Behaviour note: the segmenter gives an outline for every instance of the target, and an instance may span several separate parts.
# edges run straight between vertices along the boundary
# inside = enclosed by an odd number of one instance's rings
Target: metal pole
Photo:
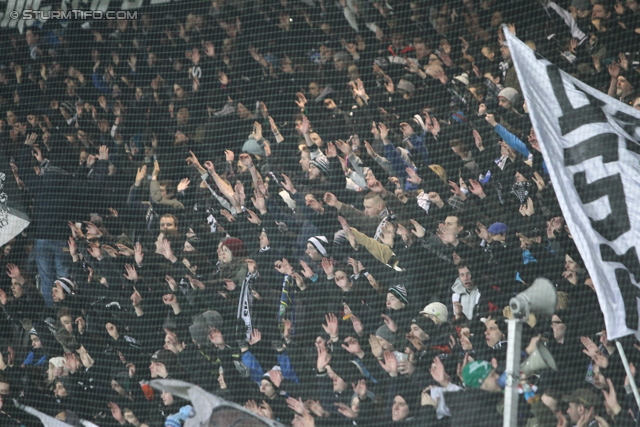
[[[506,365],[506,372],[507,376],[506,380],[505,397],[504,395],[505,402],[503,418],[503,427],[517,427],[518,405],[518,400],[519,396],[518,389],[520,374],[521,344],[522,338],[522,319],[507,319],[508,329],[508,343]]]
[[[624,349],[621,343],[616,339],[616,346],[620,355],[622,361],[632,389],[636,402],[640,409],[640,394],[637,387],[635,380],[631,372],[628,360],[625,353]]]

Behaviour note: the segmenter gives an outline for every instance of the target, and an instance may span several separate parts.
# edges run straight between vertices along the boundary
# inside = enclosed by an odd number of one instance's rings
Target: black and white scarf
[[[241,286],[239,302],[238,303],[237,318],[243,320],[246,327],[246,339],[249,340],[251,336],[252,329],[251,310],[253,302],[253,295],[251,291],[251,285],[254,279],[259,276],[257,272],[255,273],[247,273],[247,274]]]

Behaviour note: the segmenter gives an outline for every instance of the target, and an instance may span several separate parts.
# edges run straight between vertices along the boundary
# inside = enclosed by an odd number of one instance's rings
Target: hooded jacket
[[[479,302],[481,295],[479,288],[477,286],[469,292],[465,287],[460,279],[461,278],[457,278],[452,287],[453,295],[452,303],[457,301],[456,300],[459,295],[459,302],[462,304],[463,312],[468,319],[472,319],[474,314],[474,310],[476,306]]]

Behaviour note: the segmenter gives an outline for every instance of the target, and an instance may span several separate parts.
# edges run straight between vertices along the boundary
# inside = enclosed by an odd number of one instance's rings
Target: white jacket
[[[465,288],[460,278],[457,278],[452,287],[453,294],[452,299],[452,303],[460,302],[463,308],[463,312],[468,319],[472,319],[475,307],[478,303],[481,295],[479,289],[476,287],[470,291]]]

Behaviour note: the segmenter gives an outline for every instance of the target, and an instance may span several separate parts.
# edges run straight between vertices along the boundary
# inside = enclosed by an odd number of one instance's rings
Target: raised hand
[[[206,287],[203,282],[191,276],[187,275],[186,277],[188,280],[192,289],[197,290],[202,290],[206,289]]]
[[[382,317],[384,322],[391,332],[395,333],[398,329],[398,326],[395,321],[394,321],[388,316],[384,314],[381,314],[381,318]]]
[[[344,416],[348,418],[353,419],[357,418],[358,414],[356,411],[355,411],[350,407],[343,403],[337,402],[333,403],[335,404],[333,405],[337,407],[338,412],[339,412]]]
[[[147,167],[148,166],[144,165],[142,167],[138,168],[135,180],[135,186],[139,187],[147,175]]]
[[[330,141],[327,145],[326,152],[326,157],[328,158],[332,158],[337,157],[337,153],[336,146],[331,142]]]
[[[298,273],[294,272],[291,276],[295,281],[299,289],[303,291],[307,289],[307,284],[305,283],[305,279]]]
[[[300,259],[300,264],[302,268],[302,274],[307,278],[311,279],[315,274],[313,271],[305,261],[301,260]]]
[[[327,192],[324,196],[324,201],[328,206],[335,207],[337,208],[340,202],[339,202],[337,198],[333,193]]]
[[[193,166],[197,169],[200,174],[204,174],[206,172],[205,168],[203,168],[196,156],[192,151],[189,151],[190,155],[186,160],[187,163]]]
[[[347,223],[346,219],[341,216],[338,216],[337,218],[343,230],[346,231],[350,229],[349,226],[348,221]]]
[[[220,212],[227,220],[229,222],[235,222],[236,219],[235,218],[229,211],[225,209],[221,209]]]
[[[313,210],[320,213],[324,213],[324,208],[319,201],[314,198],[310,198],[305,201],[305,205],[310,207]]]
[[[258,343],[261,339],[262,337],[261,333],[257,328],[253,328],[248,341],[250,345],[254,345]]]
[[[364,269],[363,265],[358,261],[352,257],[348,257],[348,264],[352,267],[354,274],[355,275],[356,275],[363,271]]]
[[[486,241],[490,241],[490,236],[487,230],[486,226],[479,222],[477,222],[476,225],[477,229],[476,230],[476,234],[482,239]]]
[[[262,221],[261,220],[254,212],[248,209],[247,208],[247,213],[248,215],[247,220],[251,223],[256,225],[260,225]]]
[[[304,94],[300,92],[296,93],[296,100],[295,102],[298,107],[302,109],[305,108],[306,104],[307,104],[307,100]]]
[[[495,118],[495,115],[491,114],[486,114],[485,119],[487,122],[489,124],[494,127],[498,124]]]
[[[85,222],[85,224],[87,228],[87,237],[98,237],[102,236],[102,234],[99,230],[97,226],[90,222]]]
[[[270,125],[271,130],[274,135],[279,135],[279,131],[275,122],[273,118],[272,117],[268,117],[268,118]]]
[[[324,331],[328,334],[333,338],[338,336],[338,320],[334,313],[330,313],[326,315],[325,314],[325,318],[326,324],[322,324]]]
[[[103,243],[102,248],[107,254],[113,258],[117,258],[118,254],[118,251],[114,248],[111,246],[104,244]]]
[[[379,358],[383,357],[383,349],[379,341],[375,335],[371,334],[369,340],[370,347],[373,355],[375,356],[373,357]]]
[[[481,198],[487,197],[486,196],[486,195],[483,189],[483,188],[479,182],[473,179],[469,179],[469,191],[473,194]]]
[[[144,255],[141,243],[137,241],[134,247],[134,257],[135,261],[138,266],[142,266],[143,261],[144,259]]]
[[[295,399],[291,397],[287,397],[286,401],[288,408],[301,415],[307,412],[308,412],[305,408],[304,403],[301,398],[299,399]]]
[[[255,197],[251,198],[252,202],[255,207],[261,214],[265,214],[267,211],[265,198],[262,192],[256,188],[254,191],[254,196]]]
[[[109,150],[107,146],[103,145],[101,147],[100,145],[98,159],[101,160],[108,160],[109,156]]]
[[[205,161],[204,166],[205,169],[201,169],[206,172],[207,172],[212,175],[215,173],[215,168],[213,162],[209,161]]]
[[[589,410],[584,412],[579,418],[575,426],[576,427],[587,427],[592,419],[594,415],[594,407],[591,407]]]
[[[232,163],[234,160],[235,156],[233,151],[229,150],[225,150],[225,158],[226,162]]]
[[[416,221],[412,219],[410,219],[411,224],[414,226],[414,230],[411,230],[414,235],[418,238],[423,238],[426,233],[426,230]]]
[[[287,276],[292,276],[293,272],[293,268],[285,257],[281,260],[277,260],[274,264],[275,269],[282,274],[289,275]]]
[[[435,357],[431,366],[430,371],[431,375],[435,381],[442,385],[442,387],[447,387],[450,381],[450,376],[446,372],[443,364],[439,357]]]
[[[244,405],[245,409],[246,409],[258,415],[260,415],[260,412],[258,406],[254,400],[248,400]]]
[[[133,266],[129,264],[125,264],[125,267],[126,273],[122,275],[128,280],[130,281],[137,282],[139,278],[138,274],[134,266]]]
[[[347,143],[342,140],[336,140],[335,145],[344,155],[348,156],[352,151],[351,145]]]
[[[378,131],[379,129],[380,136],[383,141],[388,141],[388,137],[389,131],[387,127],[384,123],[380,123],[378,126]]]
[[[408,176],[407,181],[413,184],[418,185],[422,182],[422,178],[420,178],[415,170],[411,167],[408,167],[405,169]]]
[[[158,176],[160,172],[160,169],[158,161],[154,161],[154,168],[152,172],[152,179],[157,179]]]
[[[289,193],[293,194],[297,193],[296,192],[295,188],[291,180],[288,176],[283,173],[282,175],[283,179],[281,182],[284,189],[288,191]]]
[[[38,134],[36,133],[30,133],[25,140],[24,144],[27,145],[34,147],[35,145],[35,141],[37,140]]]
[[[172,277],[168,275],[166,275],[165,278],[165,280],[169,286],[172,291],[176,291],[178,288],[178,286],[176,280]]]
[[[142,298],[140,294],[136,289],[133,294],[132,294],[130,298],[133,307],[139,307],[142,301]]]
[[[44,156],[43,156],[41,151],[36,145],[32,146],[32,153],[33,157],[35,157],[38,162],[41,163],[44,161]]]
[[[608,71],[612,79],[616,79],[620,76],[621,67],[618,63],[614,62],[608,66]]]
[[[385,351],[383,354],[384,360],[379,360],[380,365],[390,376],[394,377],[398,375],[397,366],[397,361],[394,354],[390,351]]]
[[[333,278],[334,272],[334,266],[332,262],[328,259],[327,258],[323,258],[321,264],[322,267],[325,273],[328,278]]]
[[[188,188],[190,184],[190,180],[187,178],[183,178],[177,186],[177,192],[182,192],[188,189]]]
[[[456,183],[452,181],[449,181],[449,185],[451,188],[450,192],[457,196],[462,200],[466,200],[466,196],[464,192],[460,189],[460,186]]]
[[[364,332],[364,326],[359,318],[352,314],[350,318],[354,330],[358,336],[362,336]]]
[[[297,130],[303,135],[307,134],[309,132],[310,124],[309,119],[305,116],[303,116],[302,121],[298,124],[296,126],[296,130]]]
[[[377,154],[369,142],[365,141],[364,140],[365,148],[366,150],[368,155],[373,158],[377,158]]]
[[[319,372],[324,372],[326,369],[327,365],[329,365],[331,359],[331,355],[328,352],[325,346],[318,346],[317,351],[318,355],[317,359],[317,363],[316,367]]]
[[[77,255],[77,247],[76,242],[73,236],[70,236],[68,240],[68,244],[69,250],[71,256],[74,257]]]
[[[23,277],[22,276],[19,268],[16,264],[10,263],[9,262],[6,266],[7,270],[7,275],[11,278],[15,279],[19,279]]]
[[[253,162],[251,158],[248,154],[244,153],[239,156],[239,158],[240,160],[243,165],[248,168],[252,166],[253,164]]]

